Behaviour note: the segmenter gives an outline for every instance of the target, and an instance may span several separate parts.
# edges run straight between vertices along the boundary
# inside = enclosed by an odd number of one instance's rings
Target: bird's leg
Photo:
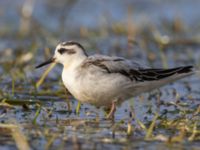
[[[110,118],[114,119],[114,114],[116,110],[116,101],[113,101],[111,107],[111,108],[107,116],[105,117],[108,119],[112,119]]]
[[[66,99],[68,108],[68,110],[71,114],[72,111],[71,106],[69,99],[69,95],[71,95],[71,93],[67,90],[69,89],[65,88]]]

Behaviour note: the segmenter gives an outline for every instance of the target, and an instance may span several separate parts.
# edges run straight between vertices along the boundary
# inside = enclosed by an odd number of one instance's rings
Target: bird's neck
[[[64,65],[64,69],[67,70],[73,70],[82,64],[87,58],[87,56],[83,55],[82,55],[78,57],[73,59],[68,63],[62,64]]]

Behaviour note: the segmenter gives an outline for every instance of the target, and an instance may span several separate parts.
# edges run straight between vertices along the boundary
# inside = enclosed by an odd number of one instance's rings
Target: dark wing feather
[[[188,73],[193,71],[193,66],[183,66],[185,67],[180,67],[168,69],[145,69],[131,70],[131,74],[137,79],[135,80],[142,81],[147,81],[158,80],[177,74]]]
[[[82,67],[86,67],[91,65],[96,66],[100,68],[108,73],[119,73],[123,75],[132,80],[143,82],[144,81],[148,81],[159,80],[176,74],[187,73],[192,72],[193,66],[187,66],[174,68],[168,69],[152,69],[146,68],[148,69],[142,68],[139,64],[117,57],[112,57],[97,55],[97,56],[89,58],[83,65]]]

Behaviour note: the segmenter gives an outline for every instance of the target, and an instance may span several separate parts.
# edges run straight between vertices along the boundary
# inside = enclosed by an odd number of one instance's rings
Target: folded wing
[[[171,76],[176,74],[180,74],[193,72],[193,66],[186,66],[174,68],[166,69],[157,69],[145,68],[137,63],[135,62],[130,61],[120,57],[111,57],[99,55],[96,55],[89,57],[85,62],[82,67],[88,67],[92,65],[100,68],[104,71],[108,73],[118,73],[123,75],[131,80],[138,81],[138,82],[151,81],[163,79]]]

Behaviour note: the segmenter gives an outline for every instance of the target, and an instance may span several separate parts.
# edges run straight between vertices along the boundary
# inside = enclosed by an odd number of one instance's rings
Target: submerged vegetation
[[[200,41],[199,28],[200,24],[196,24],[191,29],[184,21],[175,16],[172,20],[167,19],[159,20],[155,24],[137,25],[131,17],[133,9],[129,8],[125,19],[125,23],[109,23],[109,15],[102,19],[105,21],[100,26],[96,24],[92,27],[82,26],[68,27],[67,21],[72,18],[57,10],[60,8],[67,14],[75,8],[77,1],[62,1],[63,6],[58,5],[54,6],[51,3],[44,0],[46,11],[51,15],[52,10],[57,11],[57,30],[45,25],[33,14],[36,1],[30,0],[22,5],[20,14],[18,17],[19,21],[18,26],[14,28],[9,24],[0,28],[0,53],[1,57],[0,64],[0,71],[1,75],[0,90],[0,148],[25,150],[30,149],[63,149],[67,147],[77,149],[96,149],[109,148],[113,149],[120,148],[126,149],[145,147],[152,149],[159,148],[169,149],[172,148],[199,148],[200,134],[200,79],[198,74],[179,81],[147,94],[142,95],[125,102],[122,106],[118,107],[115,120],[113,121],[105,119],[105,112],[90,105],[84,104],[80,104],[65,90],[60,77],[61,67],[52,65],[42,70],[35,70],[35,65],[45,59],[52,55],[54,47],[59,41],[73,39],[79,41],[88,49],[89,53],[99,53],[122,56],[132,59],[138,60],[142,63],[147,64],[153,67],[170,67],[193,64],[198,69],[200,65]],[[31,8],[28,12],[28,16],[25,8]],[[6,2],[1,4],[7,5]],[[89,50],[93,49],[97,51]]]

